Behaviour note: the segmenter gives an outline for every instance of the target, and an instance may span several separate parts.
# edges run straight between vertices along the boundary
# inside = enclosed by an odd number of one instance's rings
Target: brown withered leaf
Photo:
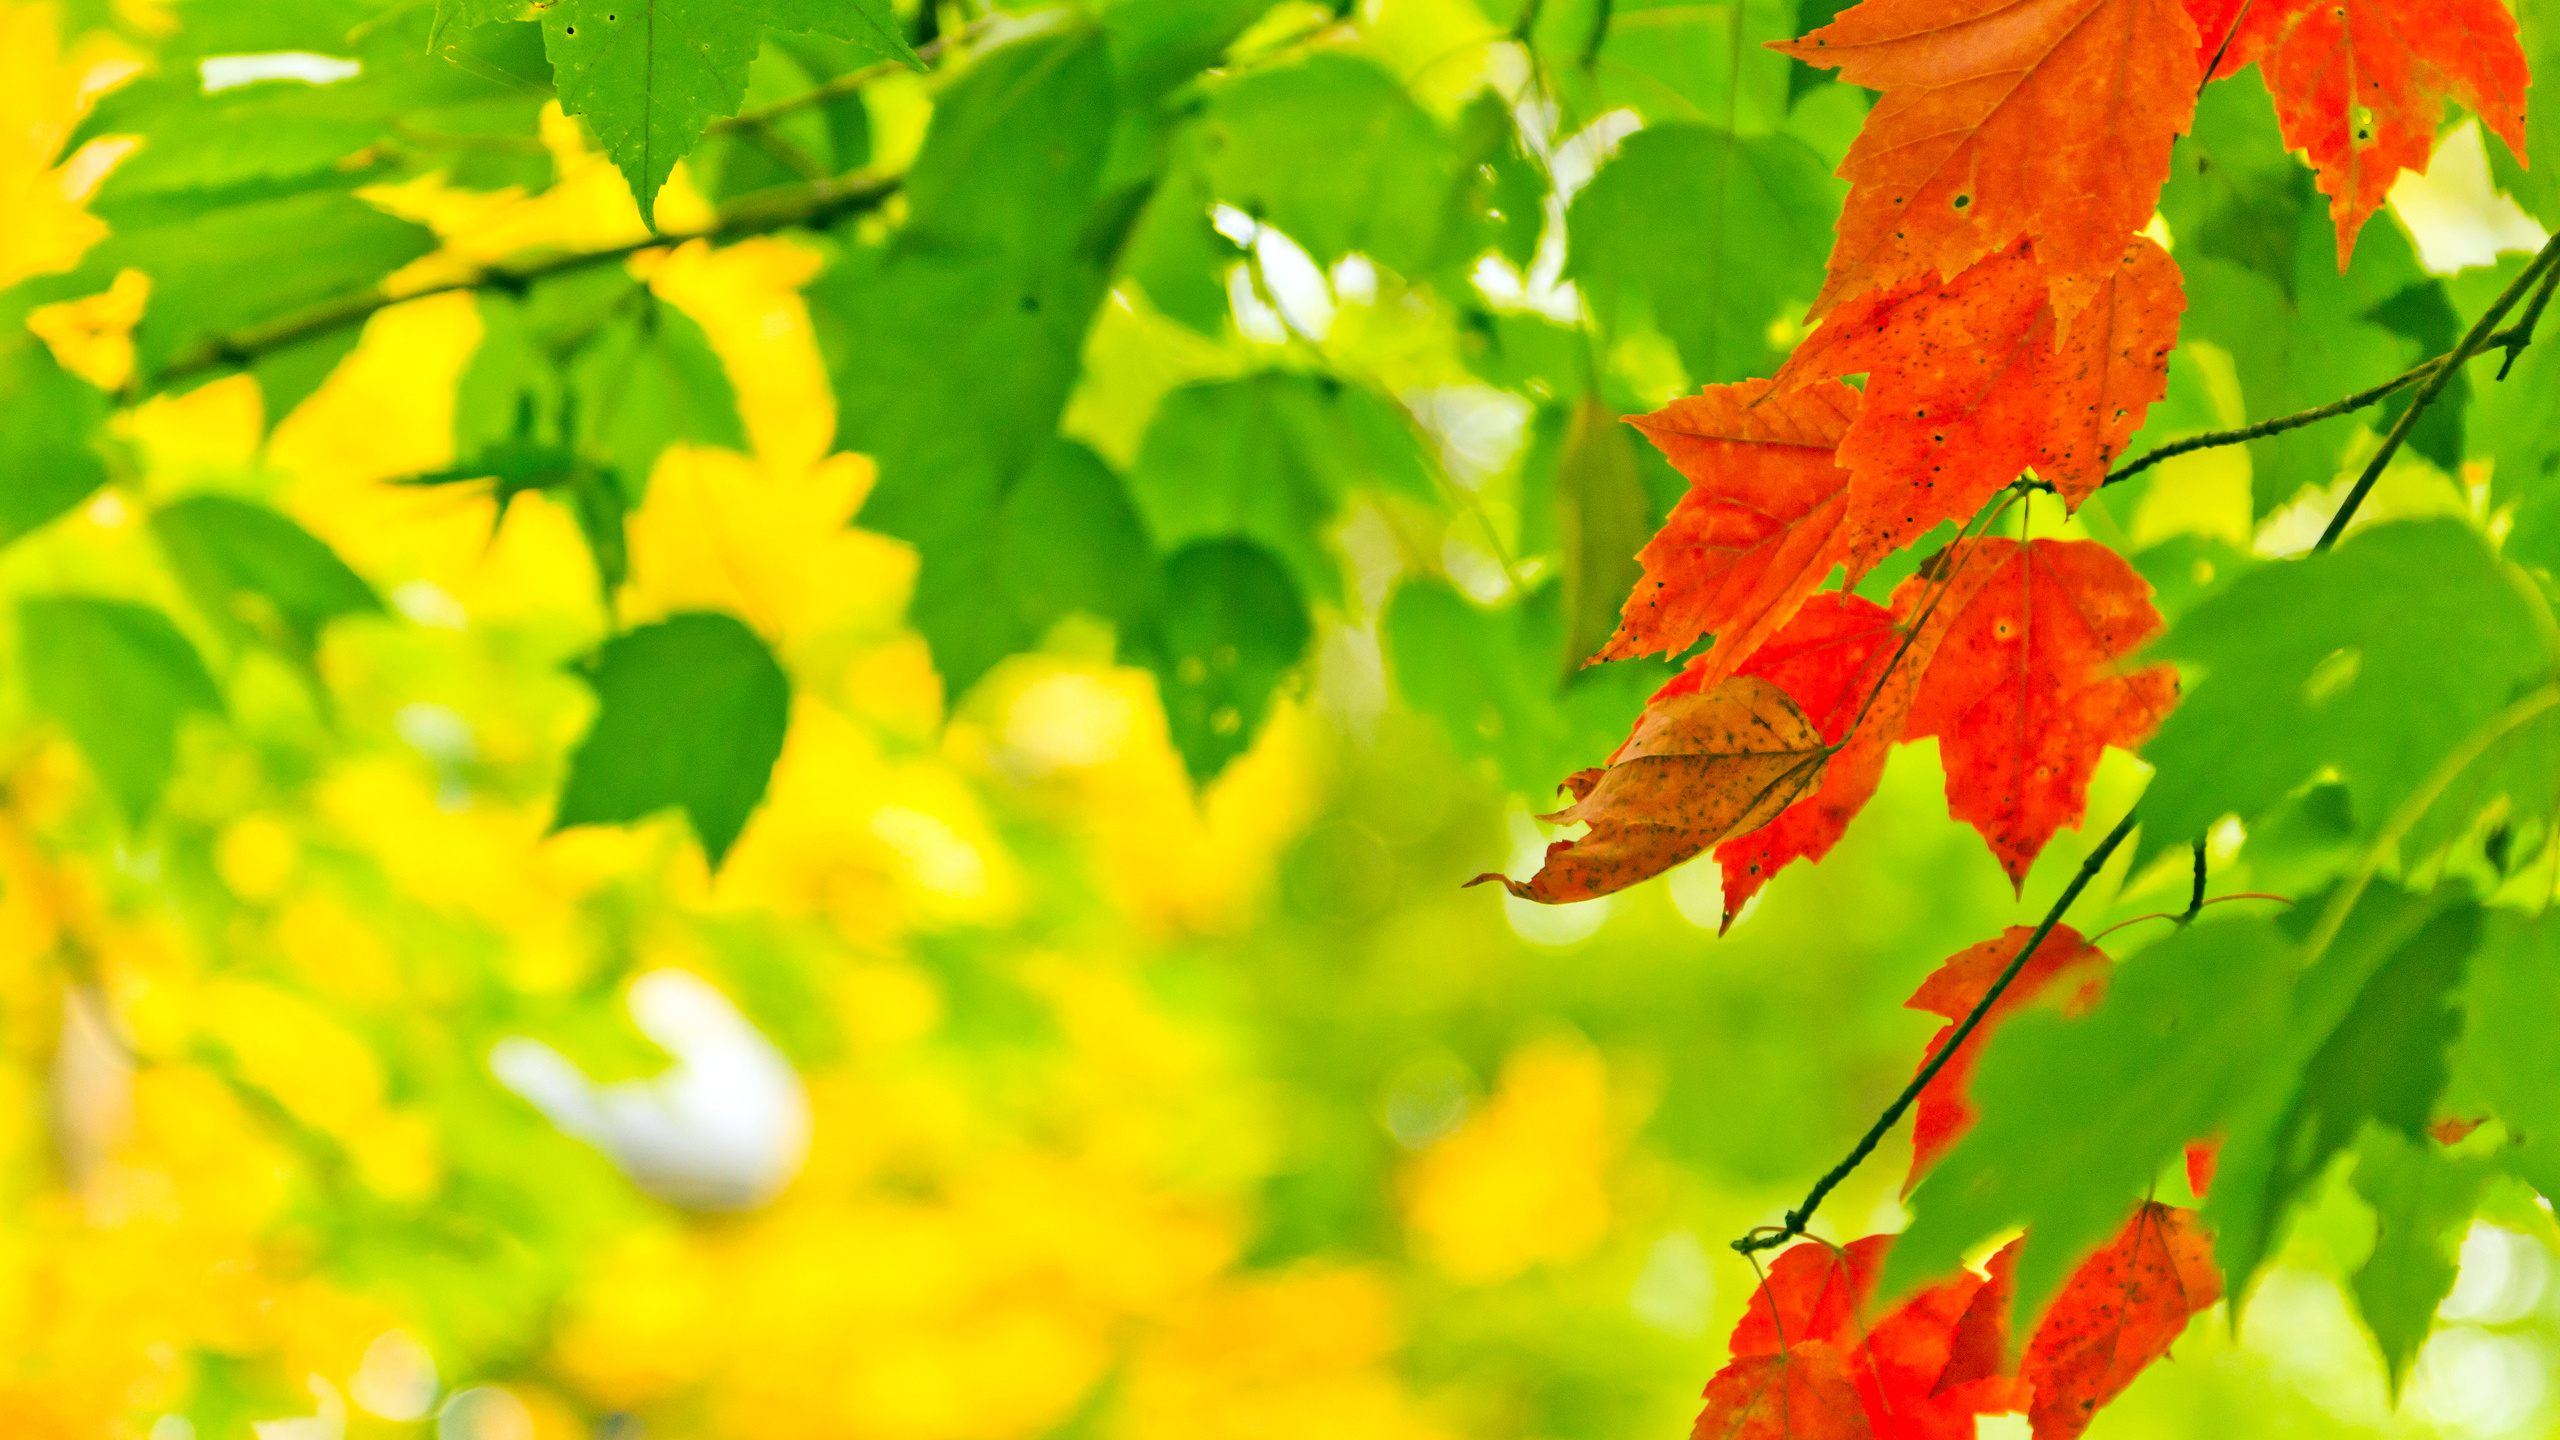
[[[1728,837],[1756,829],[1819,782],[1830,749],[1787,693],[1765,679],[1737,676],[1703,693],[1672,696],[1649,707],[1605,769],[1580,771],[1566,783],[1577,802],[1542,819],[1591,826],[1585,836],[1550,844],[1539,872],[1526,882],[1493,873],[1478,875],[1469,885],[1499,880],[1516,896],[1542,903],[1568,903],[1613,893],[1667,870]]]

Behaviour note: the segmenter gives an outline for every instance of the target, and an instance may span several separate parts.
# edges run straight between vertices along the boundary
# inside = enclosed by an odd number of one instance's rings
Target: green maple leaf
[[[688,611],[608,641],[583,672],[600,700],[597,718],[571,759],[555,819],[554,830],[585,824],[629,823],[671,806],[683,810],[715,870],[763,797],[787,729],[791,694],[789,679],[759,636],[731,615]]]
[[[887,57],[922,69],[884,0],[788,0],[753,6],[740,0],[562,0],[540,13],[562,109],[585,118],[629,185],[644,215],[653,217],[655,197],[678,159],[691,150],[714,119],[735,114],[743,103],[748,71],[767,29],[823,34],[868,45]]]

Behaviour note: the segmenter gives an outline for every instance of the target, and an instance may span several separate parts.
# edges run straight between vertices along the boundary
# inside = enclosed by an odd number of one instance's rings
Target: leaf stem
[[[1950,1036],[1840,1162],[1816,1182],[1801,1205],[1787,1212],[1782,1226],[1763,1227],[1732,1242],[1732,1248],[1745,1255],[1776,1247],[1802,1234],[1823,1200],[1871,1154],[1923,1091],[1952,1060],[2069,909],[2136,826],[2138,811],[2129,811],[2083,861],[2080,868],[2020,950]]]
[[[129,382],[117,397],[125,403],[206,372],[245,365],[259,357],[313,337],[360,323],[389,306],[438,294],[486,288],[517,290],[543,279],[627,259],[636,254],[699,239],[717,244],[784,229],[813,228],[878,208],[901,189],[904,177],[857,174],[751,197],[724,208],[712,224],[697,230],[655,235],[611,247],[559,254],[535,260],[485,266],[457,279],[396,292],[381,285],[326,301],[266,323],[210,338],[182,352],[150,377]]]
[[[2314,554],[2331,550],[2391,460],[2430,405],[2442,394],[2465,361],[2491,344],[2499,320],[2560,261],[2560,235],[2555,235],[2478,319],[2456,348],[2443,357],[2386,437],[2312,549]]]

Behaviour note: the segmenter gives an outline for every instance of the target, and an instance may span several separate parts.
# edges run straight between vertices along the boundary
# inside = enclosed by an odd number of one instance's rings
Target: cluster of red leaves
[[[1696,1440],[1956,1440],[1973,1435],[1979,1414],[2026,1412],[2037,1440],[2071,1440],[2221,1293],[2210,1242],[2188,1210],[2145,1201],[2112,1241],[2085,1256],[2030,1330],[2022,1350],[2012,1342],[2013,1272],[2023,1236],[1990,1257],[1986,1275],[1963,1271],[1877,1316],[1868,1304],[1891,1236],[1871,1236],[1842,1247],[1809,1241],[1780,1253],[1730,1341],[1733,1360],[1708,1383]],[[2067,1015],[2085,1011],[2105,990],[2108,958],[2067,927],[2057,927],[2028,959],[1984,1021],[1920,1094],[1912,1181],[1951,1146],[1973,1118],[1964,1090],[1980,1046],[1995,1021],[2031,1003],[2058,1004]],[[1980,1003],[2034,933],[2017,927],[1947,959],[1908,1003],[1957,1021]],[[2199,1147],[2188,1160],[2199,1191],[2209,1177],[2210,1150]],[[1952,1022],[1928,1046],[1923,1067],[1947,1045],[1956,1027]]]
[[[2447,101],[2470,104],[2521,156],[2526,69],[2515,22],[2498,0],[1869,0],[1780,50],[1881,92],[1840,173],[1851,183],[1813,330],[1774,378],[1711,387],[1634,421],[1691,485],[1640,557],[1644,573],[1598,659],[1680,653],[1713,639],[1653,704],[1772,715],[1793,749],[1739,753],[1648,735],[1651,713],[1608,768],[1573,776],[1574,806],[1549,818],[1589,822],[1589,835],[1552,846],[1537,877],[1505,883],[1522,897],[1558,904],[1623,889],[1712,847],[1724,878],[1726,923],[1781,867],[1825,854],[1873,792],[1893,743],[1938,738],[1951,814],[1975,826],[2015,884],[2059,827],[2078,824],[2100,753],[2142,744],[2176,698],[2169,669],[2129,670],[2128,658],[2162,628],[2144,580],[2095,542],[1963,540],[1934,557],[1883,606],[1821,588],[1836,568],[1851,582],[1943,521],[1968,519],[2028,470],[2073,509],[2097,490],[2164,386],[2185,302],[2179,270],[2146,227],[2204,77],[2261,65],[2287,141],[2306,150],[2333,202],[2342,255],[2402,169],[2422,170]]]
[[[2219,1298],[2218,1271],[2192,1212],[2147,1201],[2138,1207],[2116,1238],[2084,1259],[2033,1329],[2022,1353],[2011,1344],[2011,1274],[2021,1239],[1991,1257],[1988,1275],[1962,1272],[1873,1317],[1867,1302],[1892,1236],[1871,1236],[1841,1248],[1811,1241],[1780,1253],[1730,1342],[1733,1359],[1709,1381],[1693,1436],[1701,1440],[1969,1440],[1979,1415],[2026,1412],[2037,1440],[2070,1440],[2181,1334],[2190,1318]]]
[[[1868,0],[1780,50],[1881,92],[1840,173],[1851,183],[1811,334],[1773,379],[1710,387],[1635,422],[1691,485],[1640,559],[1644,573],[1600,659],[1708,648],[1660,692],[1611,763],[1568,780],[1576,804],[1548,818],[1589,823],[1513,892],[1549,904],[1609,893],[1711,848],[1724,877],[1726,921],[1784,865],[1824,855],[1874,791],[1893,743],[1937,739],[1951,814],[1979,831],[2015,883],[2060,826],[2077,824],[2103,748],[2139,746],[2176,699],[2172,672],[2129,662],[2163,624],[2138,573],[2102,544],[1965,538],[1932,557],[1882,605],[1822,586],[1836,568],[1851,582],[1943,521],[1968,519],[2028,470],[2073,509],[2094,493],[2164,387],[2185,299],[2178,268],[2145,229],[2204,79],[2260,65],[2287,142],[2307,154],[2332,205],[2341,261],[2401,170],[2423,170],[2446,103],[2460,100],[2522,156],[2526,68],[2514,20],[2497,0]],[[1706,1394],[1698,1440],[1969,1437],[1979,1414],[2025,1411],[2038,1440],[2071,1440],[2220,1293],[2210,1243],[2191,1212],[2145,1201],[2114,1240],[2086,1256],[2015,1347],[2010,1274],[2024,1239],[1878,1316],[1867,1305],[1889,1237],[1799,1245],[1778,1256]],[[2082,1012],[2104,995],[2107,957],[2058,925],[1918,1095],[1913,1180],[1972,1123],[1966,1086],[1992,1026],[2029,1003]],[[1952,956],[1909,1001],[1949,1020],[1922,1060],[1935,1062],[2033,935],[2023,926]],[[2218,1146],[2203,1138],[2186,1155],[2193,1190],[2209,1185]]]

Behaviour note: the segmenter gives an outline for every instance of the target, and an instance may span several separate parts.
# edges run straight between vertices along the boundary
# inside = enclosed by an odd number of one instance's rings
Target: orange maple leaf
[[[2194,1314],[2211,1305],[2222,1293],[2209,1239],[2190,1211],[2145,1201],[2116,1238],[2087,1258],[2066,1282],[2031,1337],[2019,1376],[2034,1392],[2028,1415],[2036,1440],[2077,1440],[2097,1408],[2121,1392],[2143,1368],[2166,1352]]]
[[[1605,767],[1580,771],[1565,782],[1577,803],[1541,818],[1552,823],[1587,823],[1586,835],[1550,844],[1537,874],[1525,883],[1488,872],[1466,884],[1500,880],[1516,897],[1556,905],[1607,895],[1660,873],[1734,834],[1757,828],[1819,781],[1829,747],[1780,687],[1758,678],[1736,677],[1708,692],[1677,695],[1647,707],[1631,736]]]
[[[1619,659],[1652,652],[1676,655],[1709,633],[1717,638],[1698,669],[1699,688],[1711,688],[1733,673],[1820,586],[1841,555],[1848,474],[1833,463],[1833,452],[1859,411],[1859,392],[1845,385],[1815,385],[1772,393],[1772,380],[1709,387],[1632,421],[1690,482],[1690,489],[1639,556],[1645,575],[1626,602],[1618,630],[1596,658]]]
[[[1714,854],[1722,879],[1723,928],[1729,929],[1740,909],[1780,870],[1797,859],[1817,861],[1827,854],[1878,786],[1891,744],[1899,736],[1912,688],[1908,679],[1924,657],[1903,654],[1905,634],[1893,612],[1853,594],[1827,591],[1806,602],[1785,628],[1758,647],[1741,671],[1776,683],[1794,699],[1826,741],[1839,745],[1819,785],[1765,826],[1723,842]],[[1685,671],[1666,690],[1690,679]],[[1871,693],[1876,700],[1859,719]]]
[[[2076,314],[2112,270],[2130,237],[2149,221],[2169,170],[2171,141],[2189,128],[2197,87],[2197,31],[2179,0],[1868,0],[1820,30],[1774,47],[1815,66],[1837,66],[1845,80],[1883,92],[1839,171],[1851,184],[1825,286],[1812,309],[1817,316],[1849,300],[1917,278],[1952,277],[2024,237],[2036,242],[2063,314]]]
[[[1976,1113],[1967,1096],[1968,1081],[1988,1037],[2000,1019],[2037,999],[2049,987],[2067,978],[2072,982],[2062,1005],[2067,1014],[2083,1014],[2105,993],[2108,957],[2067,925],[2056,925],[1978,1027],[1922,1091],[1915,1110],[1913,1162],[1903,1193],[1908,1194],[1924,1172],[1970,1127]],[[1937,1014],[1951,1022],[1934,1037],[1923,1056],[1923,1066],[1943,1050],[1963,1018],[1971,1012],[2033,933],[2033,926],[2011,926],[2000,935],[1957,952],[1924,980],[1905,1007]]]
[[[2454,99],[2476,112],[2521,161],[2527,155],[2523,108],[2530,77],[2515,18],[2499,0],[2255,0],[2240,17],[2215,76],[2258,63],[2271,89],[2284,142],[2307,153],[2323,193],[2330,195],[2341,272],[2346,269],[2358,231],[2385,200],[2401,170],[2426,171],[2445,104]],[[2214,12],[2230,8],[2225,0],[2192,0]]]
[[[2072,323],[2061,325],[2035,248],[2023,245],[1993,256],[1951,280],[1922,279],[1848,303],[1832,313],[1781,369],[1782,384],[1867,372],[1866,402],[1838,444],[1839,463],[1850,471],[1846,559],[1853,578],[1943,520],[1967,517],[2030,466],[2074,507],[2103,483],[2108,467],[2164,391],[2184,300],[2178,269],[2157,243],[2136,236]]]
[[[1949,577],[1928,623],[1936,641],[1911,703],[1905,738],[1939,737],[1951,815],[1976,826],[2016,886],[2054,831],[2082,819],[2089,780],[2106,745],[2130,750],[2145,741],[2176,701],[2175,671],[2161,664],[2123,674],[2121,662],[2164,628],[2145,580],[2107,546],[2091,541],[1980,539],[1952,544],[1896,590],[1895,609],[1908,614],[1926,606],[1936,577]]]

